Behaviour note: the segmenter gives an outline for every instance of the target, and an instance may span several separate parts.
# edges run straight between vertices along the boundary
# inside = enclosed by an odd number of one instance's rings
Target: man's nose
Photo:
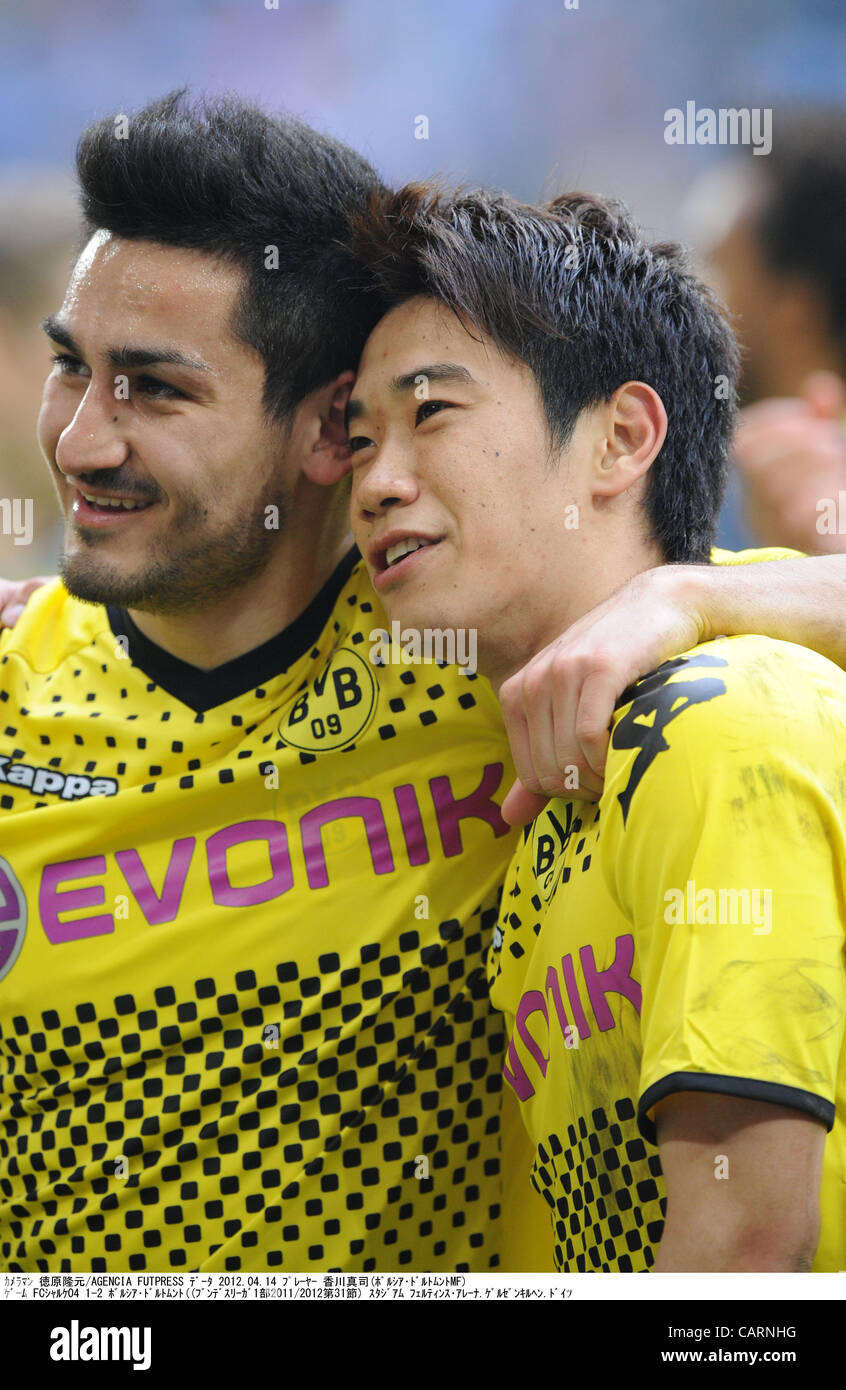
[[[415,500],[419,494],[419,487],[415,476],[408,463],[398,450],[382,448],[372,464],[353,475],[353,503],[357,513],[363,520],[370,520],[394,506],[406,505]]]
[[[61,433],[55,452],[56,465],[63,474],[75,477],[90,471],[116,468],[125,462],[129,451],[120,422],[120,414],[111,384],[96,384],[91,381],[71,421]]]

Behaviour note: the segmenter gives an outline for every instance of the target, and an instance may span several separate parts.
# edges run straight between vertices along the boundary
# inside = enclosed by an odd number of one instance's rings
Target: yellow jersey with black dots
[[[666,1213],[666,1195],[656,1140],[654,1106],[677,1092],[717,1093],[788,1107],[826,1127],[817,1271],[846,1268],[846,917],[846,673],[801,647],[754,636],[707,643],[663,665],[624,696],[614,716],[603,795],[597,806],[557,799],[527,828],[510,867],[488,964],[493,1003],[507,1014],[508,1040],[504,1069],[535,1150],[530,1182],[548,1204],[556,1267],[563,1271],[643,1271],[653,1267]]]
[[[32,597],[19,624],[0,638],[0,1264],[6,1271],[491,1270],[499,1265],[502,1020],[490,1010],[482,954],[495,922],[498,889],[514,842],[497,805],[512,776],[498,709],[487,683],[453,666],[372,662],[372,633],[388,625],[353,551],[303,615],[272,642],[209,673],[196,670],[149,643],[125,612],[78,603],[55,581]]]

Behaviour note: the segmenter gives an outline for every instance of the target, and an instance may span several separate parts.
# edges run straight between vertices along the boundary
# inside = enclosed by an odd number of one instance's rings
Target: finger
[[[576,706],[575,684],[566,662],[547,651],[534,668],[529,667],[524,674],[524,706],[531,757],[536,782],[529,784],[527,789],[546,796],[559,796],[565,793],[564,765],[574,769],[577,749],[574,730]]]
[[[576,732],[576,721],[584,662],[569,650],[557,644],[543,652],[535,663],[524,670],[523,705],[534,780],[524,783],[526,789],[538,795],[592,799],[601,794],[602,784],[583,757]]]
[[[50,581],[46,576],[36,576],[24,581],[18,582],[0,580],[0,626],[12,627],[20,617],[30,596]]]
[[[506,823],[512,826],[521,826],[531,823],[548,803],[548,798],[540,796],[526,790],[519,780],[514,782],[503,802],[501,812]]]
[[[510,746],[516,774],[523,786],[532,789],[539,794],[543,792],[536,778],[532,757],[527,718],[523,700],[523,680],[524,672],[520,671],[503,684],[499,692],[499,696],[506,732]]]
[[[525,669],[523,687],[526,725],[534,774],[532,782],[524,783],[524,788],[538,795],[594,800],[601,794],[602,785],[582,756],[576,733],[576,718],[579,686],[578,663],[563,659],[560,652],[547,651],[535,666]]]
[[[10,603],[0,610],[0,627],[4,627],[9,628],[13,627],[23,613],[23,606],[19,603]]]
[[[593,652],[583,659],[574,658],[571,652],[568,664],[559,660],[552,672],[552,689],[551,696],[554,726],[554,770],[559,780],[555,786],[556,794],[568,797],[576,795],[584,799],[592,799],[602,793],[602,770],[592,765],[582,741],[579,725],[585,679],[592,679],[583,672],[590,671],[597,658]],[[539,765],[539,755],[534,753],[534,761],[539,774],[546,770]]]
[[[601,783],[604,779],[611,727],[616,703],[627,683],[622,675],[615,677],[609,670],[599,669],[590,673],[583,683],[575,718],[575,731],[582,757],[595,778]]]
[[[585,775],[590,779],[590,770],[582,759],[575,728],[581,678],[578,661],[569,649],[560,653],[549,670],[549,701],[552,719],[552,748],[548,755],[549,763],[541,767],[539,754],[535,753],[535,764],[539,773],[546,777],[547,789],[554,788],[557,795],[570,796],[585,784]]]
[[[546,804],[550,793],[593,802],[601,795],[602,785],[580,757],[575,732],[576,698],[574,682],[559,661],[557,673],[553,679],[548,657],[521,671],[501,688],[500,698],[518,778],[503,803],[503,817],[511,825],[525,825],[536,817]]]

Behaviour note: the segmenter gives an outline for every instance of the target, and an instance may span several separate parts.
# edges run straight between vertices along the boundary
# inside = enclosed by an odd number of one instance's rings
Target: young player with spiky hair
[[[503,1070],[535,1147],[532,1182],[549,1204],[556,1266],[565,1271],[837,1270],[846,1264],[846,742],[846,674],[824,658],[791,643],[742,636],[696,644],[623,693],[614,715],[602,795],[594,807],[556,797],[525,831],[509,869],[488,966],[492,1000],[506,1015],[510,1039]],[[367,342],[349,409],[355,535],[389,616],[403,625],[476,628],[480,668],[499,689],[569,626],[627,582],[663,563],[707,561],[721,496],[733,416],[737,348],[718,306],[673,244],[648,246],[622,207],[575,194],[537,210],[485,191],[453,198],[414,186],[388,198],[361,224],[361,244],[386,314]],[[428,383],[425,401],[415,398],[414,382]]]

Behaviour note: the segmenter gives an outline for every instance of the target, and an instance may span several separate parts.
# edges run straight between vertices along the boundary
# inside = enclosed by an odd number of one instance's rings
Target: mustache
[[[67,479],[78,487],[117,492],[134,500],[157,501],[160,497],[160,491],[148,480],[134,479],[127,470],[119,468],[114,470],[100,470],[90,473],[79,474],[73,479]]]

